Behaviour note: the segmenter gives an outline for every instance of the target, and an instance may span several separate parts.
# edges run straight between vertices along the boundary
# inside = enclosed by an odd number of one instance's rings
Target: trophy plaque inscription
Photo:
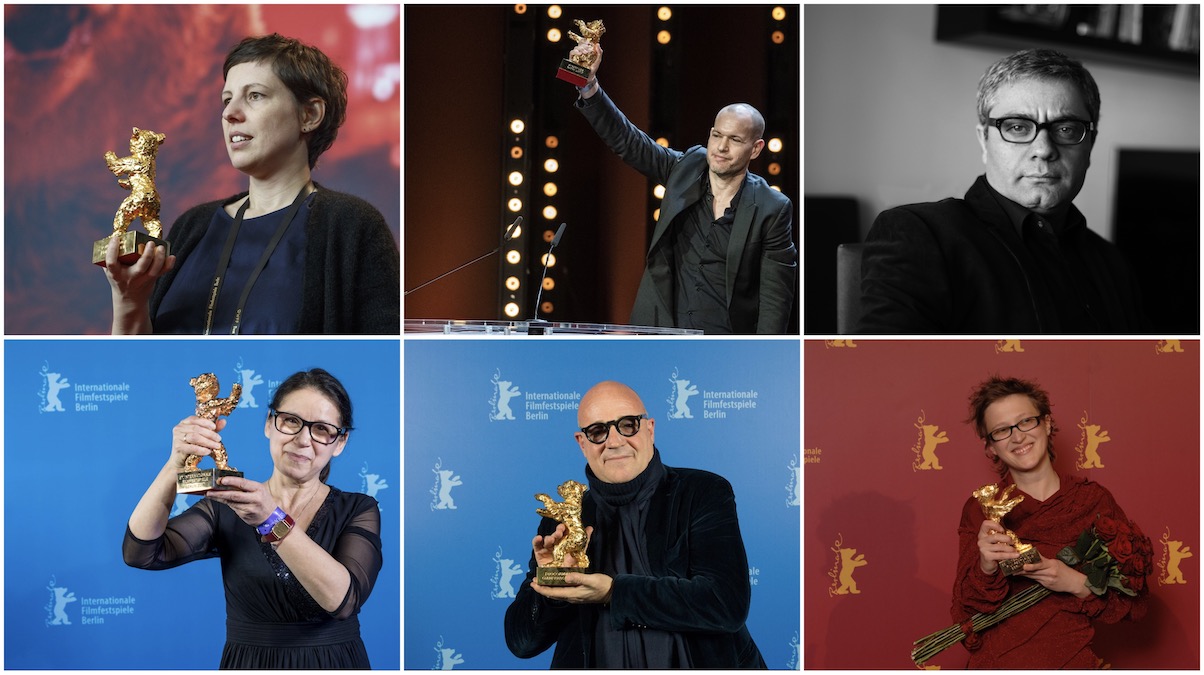
[[[203,494],[213,490],[233,489],[219,484],[221,478],[229,476],[242,477],[244,473],[229,465],[226,448],[223,444],[211,453],[216,465],[213,469],[199,469],[198,465],[203,456],[190,454],[186,459],[184,468],[177,474],[177,494]],[[212,373],[206,373],[190,379],[190,385],[194,388],[196,395],[196,416],[216,422],[218,417],[230,415],[236,407],[240,398],[242,389],[241,384],[232,385],[230,397],[218,398],[220,387],[216,376]]]
[[[553,548],[553,559],[550,565],[537,567],[536,581],[543,586],[568,586],[575,585],[565,582],[565,575],[570,572],[588,573],[589,559],[586,553],[588,537],[581,521],[581,500],[588,487],[572,479],[561,484],[556,491],[565,501],[556,503],[548,494],[540,493],[534,496],[546,506],[535,511],[540,515],[551,518],[565,524],[566,534]],[[574,565],[565,565],[566,556],[571,556]]]

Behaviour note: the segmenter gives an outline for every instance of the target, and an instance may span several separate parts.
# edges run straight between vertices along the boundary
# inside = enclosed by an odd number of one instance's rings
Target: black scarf
[[[591,494],[597,505],[597,515],[593,535],[599,542],[595,571],[607,574],[613,578],[619,575],[651,576],[645,533],[650,500],[665,478],[666,470],[655,447],[649,465],[637,477],[625,483],[607,483],[599,480],[587,465],[586,472]],[[600,607],[595,633],[595,667],[657,669],[689,667],[688,653],[680,635],[660,630],[632,625],[615,625],[609,604]]]

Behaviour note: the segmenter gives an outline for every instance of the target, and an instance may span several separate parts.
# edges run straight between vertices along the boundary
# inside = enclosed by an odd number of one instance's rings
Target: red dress
[[[971,633],[962,644],[970,651],[969,668],[1002,669],[1060,668],[1091,669],[1099,667],[1099,660],[1090,647],[1094,634],[1092,619],[1112,624],[1126,617],[1135,620],[1144,616],[1148,592],[1144,589],[1134,598],[1110,589],[1103,597],[1093,594],[1082,600],[1069,593],[1054,593],[1033,606],[977,635]],[[1016,533],[1022,542],[1034,544],[1043,558],[1054,558],[1065,546],[1073,546],[1082,532],[1100,515],[1128,520],[1107,489],[1081,476],[1060,475],[1060,488],[1044,502],[1028,496],[1004,518],[1004,525]],[[1005,577],[1000,571],[988,576],[979,567],[978,533],[984,518],[979,502],[971,496],[963,508],[959,531],[960,552],[951,613],[955,622],[962,623],[978,612],[994,612],[1008,597],[1037,583],[1023,576]],[[1008,476],[1002,480],[1001,489],[1012,482]],[[1012,494],[1024,494],[1018,487]]]

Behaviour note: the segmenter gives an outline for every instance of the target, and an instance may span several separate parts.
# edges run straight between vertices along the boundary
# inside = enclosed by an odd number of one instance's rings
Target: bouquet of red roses
[[[1146,575],[1152,566],[1152,543],[1134,522],[1098,515],[1094,524],[1081,534],[1075,546],[1064,547],[1057,555],[1058,559],[1087,576],[1086,586],[1097,596],[1102,596],[1109,588],[1133,597],[1144,588]],[[915,641],[911,656],[918,667],[945,649],[972,636],[976,641],[978,633],[1034,605],[1053,592],[1039,584],[1030,587],[1009,598],[994,612],[989,614],[979,613],[962,623],[954,625]]]

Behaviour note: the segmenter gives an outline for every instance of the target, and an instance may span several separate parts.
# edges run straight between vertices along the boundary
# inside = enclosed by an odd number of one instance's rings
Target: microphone
[[[498,247],[476,258],[453,269],[427,281],[412,289],[405,291],[403,297],[415,292],[443,278],[461,270],[491,255],[498,253],[502,245],[512,240],[523,221],[521,214],[507,229],[503,235]]]
[[[552,250],[558,245],[566,228],[566,223],[562,222],[555,234],[551,242],[548,253],[545,257],[545,263],[543,270],[535,304],[535,312],[532,323],[545,323],[547,322],[539,318],[540,301],[542,296],[543,284],[551,257]],[[535,333],[529,328],[528,334],[542,334],[542,328]]]

